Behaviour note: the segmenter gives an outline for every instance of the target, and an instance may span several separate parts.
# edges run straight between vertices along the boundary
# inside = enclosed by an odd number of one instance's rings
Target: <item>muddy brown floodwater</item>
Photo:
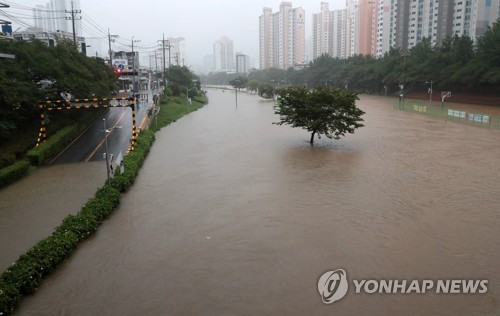
[[[52,233],[55,227],[59,225],[68,214],[75,214],[80,210],[87,200],[94,196],[97,189],[104,184],[106,177],[106,167],[104,162],[90,162],[92,163],[55,165],[38,169],[32,172],[27,176],[0,190],[0,271],[4,271],[16,260],[39,240],[46,237]]]
[[[362,96],[359,105],[365,112],[365,127],[339,141],[320,139],[313,148],[308,143],[309,136],[305,131],[271,124],[276,119],[270,104],[253,95],[239,94],[236,109],[234,93],[210,90],[210,104],[162,130],[133,188],[123,196],[119,210],[105,222],[96,235],[81,245],[75,254],[43,284],[35,295],[25,299],[17,311],[19,315],[386,315],[498,315],[500,311],[500,167],[500,131],[480,128],[395,110],[390,99]],[[423,294],[356,294],[352,281],[363,279],[388,280],[488,280],[488,291],[483,294],[436,294],[434,290]],[[318,280],[325,271],[343,268],[348,274],[349,291],[344,298],[330,305],[323,304],[318,291]]]

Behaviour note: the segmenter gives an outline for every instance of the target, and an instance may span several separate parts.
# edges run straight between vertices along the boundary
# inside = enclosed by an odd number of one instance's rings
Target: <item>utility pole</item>
[[[115,41],[114,38],[118,38],[120,36],[116,35],[112,35],[110,34],[110,30],[108,27],[108,36],[109,52],[109,57],[110,62],[109,63],[111,67],[113,65],[112,60],[112,53],[111,44],[112,40],[113,42]]]
[[[163,32],[163,37],[162,41],[163,47],[163,81],[164,89],[166,89],[166,75],[165,70],[166,72],[166,67],[165,62],[166,64],[165,51],[165,39],[164,34]]]
[[[157,51],[155,48],[155,67],[156,73],[158,70],[157,55]]]
[[[170,73],[171,61],[171,45],[169,40],[167,40],[169,52],[169,71]]]
[[[66,20],[71,20],[72,22],[73,39],[75,47],[77,47],[76,41],[75,22],[75,15],[81,13],[81,10],[74,10],[73,7],[73,1],[71,1],[71,11],[65,10],[65,13],[67,13],[71,14],[71,17],[66,17]],[[81,20],[82,18],[81,16],[77,19]]]
[[[135,90],[135,77],[136,69],[135,60],[134,43],[135,42],[137,43],[141,41],[139,40],[134,40],[134,36],[132,36],[132,54],[133,60],[132,58],[133,68],[133,75],[132,90]]]
[[[163,82],[164,90],[166,87],[166,77],[165,73],[166,69],[166,62],[165,51],[166,47],[165,43],[166,43],[164,35],[164,32],[163,35],[162,40],[157,41],[162,43],[161,44],[161,45],[163,53],[163,63],[162,61],[163,67]]]

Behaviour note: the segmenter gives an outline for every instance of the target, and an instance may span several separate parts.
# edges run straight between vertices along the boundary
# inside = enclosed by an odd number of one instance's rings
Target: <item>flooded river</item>
[[[253,95],[239,94],[236,109],[234,93],[210,90],[210,104],[162,130],[133,188],[122,197],[121,206],[102,226],[96,235],[81,245],[76,253],[42,285],[36,295],[26,298],[16,312],[20,315],[411,315],[496,315],[500,313],[500,132],[436,119],[417,114],[394,110],[390,99],[362,96],[359,105],[365,112],[365,127],[339,141],[322,138],[312,147],[308,144],[309,136],[306,131],[270,124],[277,119],[272,110],[272,104]],[[435,290],[422,294],[356,294],[352,280],[488,280],[488,292],[484,294],[436,294]],[[344,298],[330,305],[323,303],[318,291],[318,280],[323,273],[340,268],[347,272],[350,289]]]
[[[16,260],[39,240],[51,234],[56,226],[58,226],[67,215],[79,212],[87,200],[94,196],[96,190],[104,184],[106,177],[106,167],[103,161],[83,164],[66,164],[40,168],[32,172],[27,176],[0,190],[0,271],[4,271]]]

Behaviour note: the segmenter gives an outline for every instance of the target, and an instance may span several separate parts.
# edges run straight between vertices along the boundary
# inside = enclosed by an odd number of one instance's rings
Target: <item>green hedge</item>
[[[141,166],[142,166],[147,155],[155,139],[154,132],[150,130],[146,130],[141,132],[138,143],[134,151],[125,156],[124,161],[125,170],[123,174],[115,174],[114,178],[111,181],[112,186],[116,188],[121,192],[127,191],[133,184]]]
[[[49,137],[47,141],[32,149],[27,152],[26,156],[33,165],[38,166],[43,165],[48,163],[68,145],[84,130],[98,118],[102,115],[102,111],[96,111],[94,112],[87,112],[79,116],[78,122],[64,127]]]
[[[25,160],[20,160],[9,166],[4,168],[0,169],[0,188],[4,187],[11,183],[12,183],[25,176],[28,172],[30,167],[30,163]]]
[[[46,164],[64,149],[67,145],[73,141],[80,131],[80,129],[77,124],[73,124],[75,125],[67,126],[60,130],[52,136],[45,142],[27,152],[26,156],[30,161],[34,165],[42,165]]]

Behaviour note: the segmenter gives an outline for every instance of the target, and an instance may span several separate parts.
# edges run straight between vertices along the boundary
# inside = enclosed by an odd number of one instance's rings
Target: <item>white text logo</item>
[[[318,283],[318,290],[325,304],[330,304],[343,298],[346,294],[348,290],[347,273],[342,269],[338,269],[334,271],[329,271],[325,273],[319,278]]]

